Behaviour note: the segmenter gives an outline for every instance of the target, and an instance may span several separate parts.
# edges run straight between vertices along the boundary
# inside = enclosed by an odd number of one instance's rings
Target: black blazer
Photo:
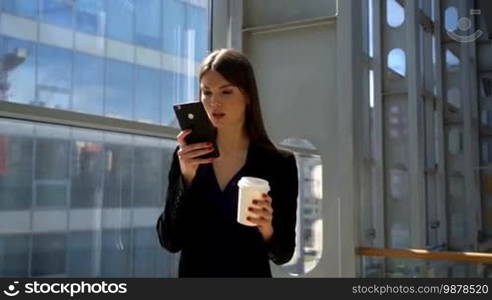
[[[186,188],[181,172],[177,153],[178,147],[175,149],[169,173],[169,182],[165,198],[166,202],[164,210],[157,220],[157,231],[161,246],[172,252],[181,251],[179,270],[179,277],[271,277],[269,259],[278,265],[288,262],[292,257],[295,246],[295,232],[298,189],[298,174],[295,156],[290,152],[282,150],[275,151],[250,142],[245,165],[231,180],[224,191],[220,190],[211,164],[201,164],[190,186]],[[273,216],[272,223],[274,233],[268,243],[264,241],[258,228],[245,226],[236,222],[238,188],[237,183],[241,176],[252,176],[266,179],[270,184],[269,194],[272,199]]]

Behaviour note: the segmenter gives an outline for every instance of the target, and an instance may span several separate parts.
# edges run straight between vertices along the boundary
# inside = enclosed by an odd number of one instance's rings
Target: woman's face
[[[224,127],[228,127],[240,124],[244,122],[247,99],[238,87],[233,85],[229,82],[219,73],[210,69],[202,77],[200,84],[201,93],[200,98],[203,103],[207,113],[214,126],[218,128]]]

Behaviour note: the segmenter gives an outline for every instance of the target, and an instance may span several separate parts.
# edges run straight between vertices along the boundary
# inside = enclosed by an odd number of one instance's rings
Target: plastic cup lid
[[[270,188],[268,181],[260,178],[254,177],[250,177],[244,176],[239,180],[238,185],[240,187],[249,187],[260,188],[264,188],[269,190]]]

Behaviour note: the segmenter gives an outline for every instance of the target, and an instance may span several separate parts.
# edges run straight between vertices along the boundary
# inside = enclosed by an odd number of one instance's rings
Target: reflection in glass
[[[68,28],[72,28],[73,24],[73,9],[74,1],[58,0],[40,0],[40,19],[45,22],[64,27]]]
[[[155,264],[155,259],[158,253],[157,253],[159,245],[155,236],[155,230],[152,228],[138,228],[134,230],[133,235],[132,245],[133,249],[133,261],[137,262],[134,267],[134,277],[147,277],[151,276],[156,273],[160,266],[161,265]]]
[[[66,268],[65,259],[59,259],[61,258],[65,258],[66,254],[66,239],[65,234],[57,233],[47,233],[45,234],[37,234],[33,235],[32,250],[33,251],[32,258],[31,275],[36,277],[45,276],[66,276]]]
[[[165,176],[162,172],[162,150],[155,147],[139,147],[135,149],[135,154],[134,187],[135,185],[134,194],[134,206],[143,207],[158,207],[160,204],[162,185],[161,178]]]
[[[1,0],[0,4],[2,7],[3,11],[7,12],[11,14],[23,17],[36,19],[38,16],[38,1],[34,0]]]
[[[33,102],[35,98],[35,73],[36,51],[35,47],[33,43],[16,39],[6,38],[0,37],[0,57],[3,62],[0,68],[0,101],[5,100],[13,102],[28,104]]]
[[[140,122],[142,122],[158,124],[160,119],[160,112],[162,104],[160,96],[160,88],[161,84],[160,79],[161,72],[159,70],[138,66],[136,67],[135,90],[135,119]]]
[[[79,140],[72,145],[72,158],[71,191],[71,199],[70,206],[74,208],[97,207],[101,206],[102,200],[104,168],[107,163],[107,158],[104,147],[101,143],[97,143]]]
[[[64,109],[70,109],[71,107],[70,101],[71,95],[72,71],[72,52],[64,49],[42,45],[38,45],[38,63],[37,86],[37,104],[51,108]]]
[[[89,113],[98,115],[102,115],[103,111],[103,90],[104,60],[101,58],[76,52],[74,59],[74,76],[73,99],[73,110],[85,113]]]
[[[208,38],[207,27],[203,25],[208,23],[208,17],[206,8],[188,5],[186,14],[187,18],[187,32],[189,39],[187,44],[187,48],[188,48],[186,53],[189,57],[193,57],[197,61],[202,61],[206,55],[207,49],[207,36]]]
[[[134,0],[126,0],[122,1],[106,1],[107,27],[107,35],[109,38],[117,40],[128,43],[133,43],[134,37],[134,15],[135,7]]]
[[[162,11],[161,6],[162,0],[135,0],[135,42],[141,46],[160,50],[161,46],[161,13]],[[203,26],[204,23],[200,24]]]
[[[103,230],[102,235],[102,241],[101,274],[104,277],[123,277],[131,274],[131,253],[130,234],[130,230],[126,229],[119,229],[115,230]]]
[[[184,44],[185,42],[183,38],[184,37],[186,16],[185,11],[185,2],[177,0],[163,0],[163,5],[162,26],[163,30],[162,34],[163,38],[163,51],[167,53],[179,56],[185,56]]]
[[[106,144],[106,148],[108,163],[106,171],[107,172],[104,178],[104,207],[126,208],[131,206],[132,202],[132,165],[133,147],[117,144]]]
[[[67,269],[67,277],[92,277],[98,274],[94,271],[98,270],[96,252],[97,249],[95,245],[97,236],[94,232],[88,231],[75,231],[69,233],[67,247]]]
[[[106,15],[104,5],[106,1],[102,0],[79,0],[75,2],[76,8],[76,29],[79,31],[94,35],[103,36],[105,28],[106,20]]]
[[[173,72],[163,71],[162,78],[162,86],[161,90],[162,94],[162,115],[161,119],[163,125],[171,126],[177,128],[179,127],[176,117],[174,113],[172,105],[177,103],[188,102],[184,97],[182,91],[184,86],[183,81],[184,76]]]
[[[17,234],[0,234],[0,250],[0,277],[27,277],[29,273],[28,271],[29,255],[29,248],[30,236],[27,234],[19,233]]]
[[[167,188],[167,178],[175,141],[165,141],[155,138],[143,137],[21,121],[0,119],[0,276],[24,277],[41,276],[75,276],[89,277],[114,276],[129,277],[133,276],[162,277],[176,276],[176,257],[160,247],[155,230],[155,222],[164,205],[163,193]]]
[[[27,137],[12,135],[2,135],[0,129],[0,211],[11,210],[16,210],[27,209],[32,205],[33,167],[33,158],[32,154],[33,148],[33,141]]]
[[[133,105],[133,65],[115,60],[107,60],[106,67],[106,86],[105,95],[106,99],[105,104],[105,115],[109,117],[128,119],[132,119]]]

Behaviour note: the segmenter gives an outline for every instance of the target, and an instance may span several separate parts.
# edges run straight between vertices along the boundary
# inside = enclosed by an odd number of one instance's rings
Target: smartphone
[[[186,144],[191,144],[205,142],[212,142],[214,150],[211,152],[198,157],[200,158],[207,158],[218,157],[219,153],[216,140],[217,136],[217,128],[213,126],[206,112],[202,102],[199,101],[195,102],[190,102],[177,104],[173,105],[174,111],[178,121],[179,125],[182,130],[191,129],[191,133],[185,137]]]

